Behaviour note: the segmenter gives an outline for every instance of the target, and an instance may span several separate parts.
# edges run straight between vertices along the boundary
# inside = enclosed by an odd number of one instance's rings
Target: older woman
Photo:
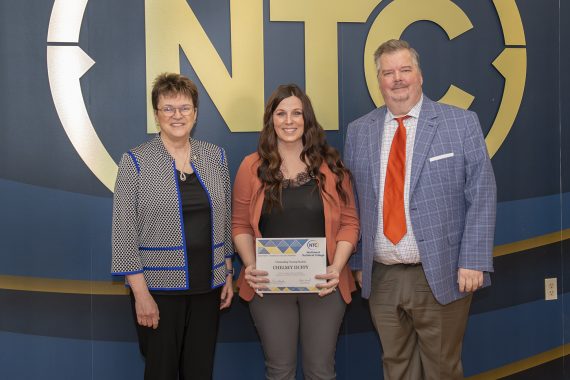
[[[230,185],[226,154],[222,148],[209,143],[189,138],[196,121],[198,108],[198,93],[195,84],[186,77],[176,74],[161,74],[156,78],[152,91],[152,102],[156,121],[160,129],[159,135],[124,154],[120,162],[114,197],[112,274],[125,276],[131,291],[131,297],[141,351],[145,358],[145,379],[170,379],[211,378],[220,309],[229,307],[233,296],[232,279],[232,259],[233,250],[230,227]]]
[[[359,228],[349,173],[342,163],[336,150],[327,144],[323,129],[317,122],[310,100],[297,85],[281,85],[274,91],[267,103],[257,152],[246,157],[239,168],[234,185],[232,231],[235,246],[244,264],[238,283],[240,296],[247,301],[264,350],[267,379],[294,379],[296,370],[297,344],[300,335],[304,375],[306,379],[335,379],[334,359],[338,334],[345,310],[355,286],[347,261],[357,243]],[[256,269],[254,238],[275,238],[302,237],[326,237],[327,271],[318,277],[324,282],[319,283],[320,293],[278,294],[264,294],[260,291],[268,281],[266,272]]]

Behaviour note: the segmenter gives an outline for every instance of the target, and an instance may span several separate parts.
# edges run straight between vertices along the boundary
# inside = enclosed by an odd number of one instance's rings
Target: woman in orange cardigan
[[[300,337],[304,376],[308,379],[335,379],[334,359],[338,334],[347,303],[351,302],[351,292],[355,290],[355,283],[347,263],[358,241],[359,226],[349,173],[340,159],[339,153],[326,142],[324,131],[317,121],[310,100],[297,85],[281,85],[274,91],[267,103],[257,152],[246,157],[239,168],[234,185],[233,202],[232,231],[235,247],[244,263],[238,282],[240,296],[250,303],[250,310],[264,349],[267,379],[294,379],[296,371],[297,343]],[[316,277],[322,280],[319,293],[265,294],[259,292],[267,281],[267,272],[256,269],[255,238],[275,238],[310,237],[326,237],[327,272]]]

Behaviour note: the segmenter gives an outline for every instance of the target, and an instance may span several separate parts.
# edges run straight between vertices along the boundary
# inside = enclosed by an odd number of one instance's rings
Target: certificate
[[[264,285],[268,288],[260,291],[264,293],[311,293],[320,291],[315,284],[327,281],[314,278],[318,274],[325,274],[327,265],[326,256],[326,238],[257,238],[256,243],[256,269],[267,271],[270,282]]]

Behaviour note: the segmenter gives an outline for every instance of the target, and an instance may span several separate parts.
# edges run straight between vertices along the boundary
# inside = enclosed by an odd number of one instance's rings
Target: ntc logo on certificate
[[[315,284],[324,281],[315,279],[316,274],[326,274],[326,238],[257,238],[256,243],[256,268],[268,272],[267,277],[270,281],[262,292],[267,293],[307,293],[320,291]]]

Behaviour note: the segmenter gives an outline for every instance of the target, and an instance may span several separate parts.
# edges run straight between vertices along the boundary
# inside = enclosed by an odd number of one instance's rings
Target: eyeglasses
[[[189,116],[195,109],[195,107],[191,105],[184,105],[180,107],[166,106],[162,108],[158,108],[158,110],[163,112],[163,114],[169,117],[171,117],[175,115],[177,110],[179,111],[181,115],[185,116]]]

